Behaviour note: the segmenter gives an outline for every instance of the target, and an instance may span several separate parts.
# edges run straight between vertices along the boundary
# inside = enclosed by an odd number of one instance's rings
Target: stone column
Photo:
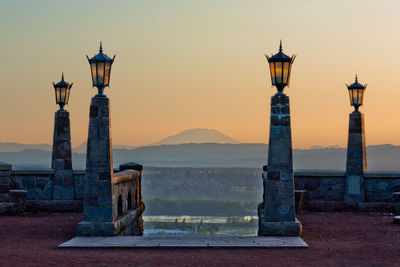
[[[366,149],[365,139],[364,120],[364,115],[358,111],[354,111],[354,112],[350,114],[349,125],[348,145],[347,152],[346,172],[345,185],[345,189],[344,200],[349,203],[360,202],[366,201],[365,200],[364,172],[367,170]]]
[[[74,183],[72,167],[71,144],[70,126],[69,111],[59,109],[55,114],[54,132],[53,141],[52,162],[51,167],[55,170],[54,181],[54,185],[53,198],[56,200],[67,199],[74,200]]]
[[[295,214],[294,182],[293,169],[291,131],[290,120],[289,97],[282,93],[278,93],[271,97],[271,103],[270,134],[269,140],[268,159],[267,171],[264,171],[262,176],[264,187],[264,203],[260,204],[259,209],[259,227],[258,236],[300,236],[301,232],[301,223],[296,219]]]
[[[9,191],[10,189],[10,181],[11,165],[9,164],[4,163],[0,162],[0,202],[8,202],[10,199]]]
[[[84,186],[83,221],[78,224],[78,235],[113,235],[115,231],[113,222],[112,193],[113,164],[112,155],[112,148],[110,126],[110,106],[109,99],[105,96],[96,96],[91,99],[89,128],[87,146],[86,170]]]

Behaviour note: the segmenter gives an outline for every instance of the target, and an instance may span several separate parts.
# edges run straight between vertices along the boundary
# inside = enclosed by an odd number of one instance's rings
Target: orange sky
[[[87,138],[89,103],[96,90],[91,88],[90,71],[85,55],[93,56],[98,51],[98,42],[102,39],[105,52],[116,56],[111,75],[111,88],[105,90],[111,101],[113,144],[145,145],[190,128],[212,128],[243,142],[267,142],[268,136],[270,96],[276,92],[271,86],[264,53],[276,53],[281,38],[285,54],[297,54],[292,72],[291,87],[285,90],[291,101],[293,147],[304,148],[316,145],[347,145],[348,114],[351,110],[345,83],[352,83],[357,72],[361,83],[368,83],[364,106],[360,109],[365,115],[367,145],[387,143],[400,145],[400,105],[399,74],[400,20],[398,13],[400,2],[396,0],[374,0],[242,1],[238,0],[168,1],[65,1],[0,1],[1,62],[0,119],[1,125],[0,142],[52,143],[55,106],[52,82],[58,82],[63,70],[67,81],[74,83],[68,108],[71,119],[72,145],[77,146]]]

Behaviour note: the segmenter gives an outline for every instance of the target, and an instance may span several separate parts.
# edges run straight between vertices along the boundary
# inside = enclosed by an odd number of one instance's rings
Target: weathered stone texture
[[[4,163],[0,162],[0,202],[8,202],[9,200],[9,195],[10,183],[11,183],[10,179],[11,165],[9,164]]]
[[[89,134],[88,133],[86,168],[84,184],[83,217],[83,221],[78,224],[78,235],[89,236],[100,236],[124,234],[142,234],[143,229],[141,226],[141,232],[135,230],[142,213],[138,206],[142,207],[141,199],[136,198],[137,194],[140,190],[140,184],[141,172],[132,170],[118,173],[114,175],[112,153],[112,145],[110,127],[110,117],[109,98],[102,96],[96,96],[92,98],[90,109]]]
[[[58,110],[55,114],[54,132],[53,141],[52,162],[51,166],[55,171],[53,183],[53,198],[57,200],[58,199],[74,199],[74,181],[72,168],[71,147],[70,122],[69,116],[69,112],[65,110]]]
[[[364,173],[367,169],[366,150],[365,138],[364,121],[364,115],[358,111],[354,111],[354,112],[350,114],[349,121],[349,129],[348,142],[347,155],[346,168],[345,191],[344,197],[347,202],[361,202],[365,200]]]
[[[277,94],[271,97],[271,107],[270,130],[267,171],[262,174],[264,194],[263,197],[264,202],[259,207],[259,235],[270,235],[299,236],[301,232],[301,224],[295,219],[295,207],[293,169],[291,133],[290,119],[289,98],[284,94]]]

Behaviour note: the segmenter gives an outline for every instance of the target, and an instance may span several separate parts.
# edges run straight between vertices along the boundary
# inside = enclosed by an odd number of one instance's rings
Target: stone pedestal
[[[72,167],[71,146],[70,121],[69,116],[69,112],[65,110],[58,110],[55,114],[54,132],[53,141],[52,162],[51,167],[55,170],[53,198],[56,200],[74,200],[74,183]]]
[[[86,170],[84,186],[83,221],[78,224],[78,235],[109,235],[114,232],[112,205],[112,191],[111,182],[113,173],[112,149],[110,127],[110,120],[109,99],[104,96],[96,96],[91,99],[88,139],[87,143]]]
[[[89,129],[87,145],[86,171],[84,185],[83,220],[78,225],[78,236],[102,236],[125,235],[143,235],[142,216],[144,209],[144,205],[140,198],[136,197],[140,191],[141,171],[133,170],[126,170],[114,174],[113,170],[112,147],[110,124],[110,108],[109,99],[104,96],[95,96],[91,100]]]
[[[289,99],[284,93],[278,94],[271,97],[271,109],[270,130],[267,171],[264,171],[262,176],[264,188],[264,202],[259,205],[259,227],[258,236],[299,236],[301,233],[301,223],[296,219],[295,214],[294,178],[293,174],[292,151]]]
[[[351,115],[350,113],[348,142],[346,168],[345,189],[344,200],[347,202],[361,202],[365,201],[365,196],[364,173],[367,169],[366,150],[365,138],[364,121],[364,115],[358,111],[354,111]]]
[[[0,202],[8,202],[9,200],[10,181],[11,165],[9,164],[4,163],[0,162]]]

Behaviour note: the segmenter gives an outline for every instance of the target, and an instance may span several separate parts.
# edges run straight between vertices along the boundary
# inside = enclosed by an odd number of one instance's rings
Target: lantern
[[[276,87],[279,93],[283,92],[284,87],[289,86],[290,82],[291,68],[293,63],[296,56],[294,54],[291,58],[282,52],[282,40],[280,43],[279,52],[273,56],[269,57],[265,55],[268,61],[270,68],[271,79],[272,85]]]
[[[364,93],[367,86],[367,84],[365,84],[363,85],[358,82],[358,78],[356,74],[355,81],[353,84],[349,85],[346,84],[347,88],[348,88],[350,100],[350,104],[354,106],[355,107],[355,111],[358,111],[358,109],[363,103]]]
[[[104,88],[109,86],[110,81],[110,77],[111,67],[113,62],[115,58],[115,56],[112,58],[108,57],[107,55],[103,53],[102,44],[100,41],[100,46],[99,53],[93,57],[89,59],[89,58],[90,57],[86,56],[89,62],[91,70],[93,87],[97,87],[98,89],[98,95],[103,95],[103,90]]]
[[[63,110],[64,105],[67,105],[68,103],[70,92],[71,86],[72,88],[73,83],[70,84],[64,81],[64,76],[62,72],[62,76],[61,81],[56,84],[53,83],[53,84],[55,91],[56,105],[57,103],[60,107],[60,110]]]

